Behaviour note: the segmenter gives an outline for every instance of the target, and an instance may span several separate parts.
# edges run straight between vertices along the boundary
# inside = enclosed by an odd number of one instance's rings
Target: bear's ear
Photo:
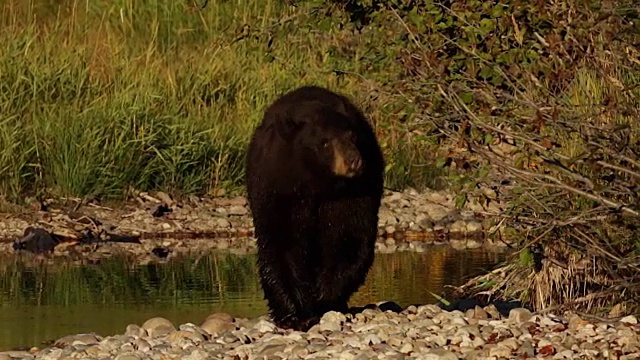
[[[291,137],[301,129],[304,125],[304,121],[301,121],[300,117],[294,115],[289,112],[285,112],[280,114],[277,122],[276,129],[281,136],[285,138]]]

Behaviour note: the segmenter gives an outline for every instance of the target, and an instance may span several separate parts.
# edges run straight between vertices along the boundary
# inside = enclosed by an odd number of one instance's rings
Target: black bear
[[[373,262],[379,210],[383,189],[384,159],[373,129],[361,111],[345,96],[319,86],[302,86],[280,97],[266,109],[262,122],[256,129],[249,143],[246,168],[246,182],[249,206],[252,212],[258,248],[258,266],[261,285],[273,320],[279,327],[305,331],[318,322],[321,316],[329,310],[348,312],[348,299],[362,285]]]

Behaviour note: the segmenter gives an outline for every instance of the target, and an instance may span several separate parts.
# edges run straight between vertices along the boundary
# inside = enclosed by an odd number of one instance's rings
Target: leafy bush
[[[639,295],[640,239],[636,230],[640,225],[640,105],[639,16],[637,6],[631,1],[536,2],[516,1],[397,1],[386,4],[369,1],[350,1],[336,11],[351,11],[351,20],[365,13],[370,25],[360,28],[364,36],[378,36],[384,44],[377,46],[383,57],[395,54],[398,63],[382,86],[387,92],[401,95],[413,110],[408,121],[414,132],[433,139],[448,153],[438,164],[457,168],[450,178],[452,187],[459,192],[458,205],[469,201],[500,201],[506,210],[496,215],[503,228],[495,234],[506,238],[517,249],[514,260],[504,269],[473,281],[454,295],[462,296],[485,290],[496,297],[517,297],[537,309],[569,308],[587,310],[613,310],[612,315],[632,311]],[[362,67],[374,66],[379,56],[362,56]]]

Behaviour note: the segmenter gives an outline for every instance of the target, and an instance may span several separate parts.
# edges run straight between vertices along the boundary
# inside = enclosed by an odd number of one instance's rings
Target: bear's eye
[[[323,139],[322,141],[322,145],[325,149],[326,148],[329,146],[329,141],[327,139]]]

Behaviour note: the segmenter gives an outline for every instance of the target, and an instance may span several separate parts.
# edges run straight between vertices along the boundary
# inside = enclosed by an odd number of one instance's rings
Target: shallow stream
[[[0,351],[21,347],[42,346],[43,342],[53,340],[69,334],[92,332],[105,336],[124,332],[127,325],[133,323],[141,324],[150,317],[161,316],[173,321],[176,326],[188,322],[199,324],[211,313],[221,311],[236,317],[255,317],[266,313],[266,303],[263,299],[257,275],[254,255],[240,256],[223,253],[215,253],[204,257],[175,259],[164,264],[137,265],[133,260],[116,257],[104,260],[98,265],[79,265],[61,262],[54,265],[39,264],[9,255],[0,257]],[[470,277],[484,273],[504,258],[502,254],[481,249],[467,250],[455,250],[447,246],[430,246],[424,253],[406,252],[378,254],[366,282],[350,301],[350,305],[361,305],[383,301],[394,301],[402,305],[433,303],[437,300],[429,293],[441,294],[445,285],[460,285]]]

